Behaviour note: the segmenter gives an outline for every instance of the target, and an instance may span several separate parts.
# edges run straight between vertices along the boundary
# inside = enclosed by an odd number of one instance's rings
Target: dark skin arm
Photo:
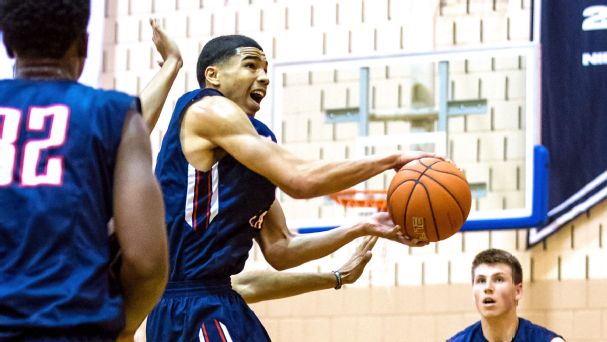
[[[409,239],[403,232],[400,226],[395,226],[387,212],[379,212],[364,218],[359,222],[350,225],[346,225],[324,232],[308,234],[294,234],[288,229],[285,217],[279,202],[275,201],[264,218],[263,226],[260,236],[257,240],[262,252],[268,263],[278,270],[282,270],[295,267],[309,261],[323,257],[332,253],[344,245],[359,237],[366,236],[374,236],[386,238],[410,246],[422,246],[428,243]]]
[[[294,154],[287,149],[259,135],[242,109],[228,98],[217,96],[208,96],[190,106],[184,116],[180,135],[184,154],[190,163],[199,170],[209,170],[216,161],[218,150],[225,151],[251,170],[265,177],[290,196],[297,199],[311,198],[325,195],[349,188],[389,169],[397,170],[410,161],[425,157],[436,157],[435,153],[419,152],[399,152],[376,155],[355,159],[332,161],[306,159]]]
[[[150,130],[154,128],[161,113],[163,107],[172,85],[174,82],[183,63],[180,51],[175,41],[171,39],[159,25],[156,19],[150,19],[150,24],[153,31],[153,41],[157,50],[162,57],[162,61],[158,62],[161,68],[143,90],[139,96],[141,101],[143,112],[143,116]]]
[[[152,157],[148,129],[139,113],[131,110],[125,121],[114,174],[113,206],[115,232],[121,247],[120,281],[124,300],[125,326],[120,337],[125,341],[131,340],[137,328],[158,301],[164,290],[168,277],[168,256],[167,237],[164,221],[164,207],[160,188],[152,170]]]

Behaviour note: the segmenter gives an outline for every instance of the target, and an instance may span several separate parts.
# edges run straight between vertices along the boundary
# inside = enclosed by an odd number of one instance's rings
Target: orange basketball
[[[410,162],[402,167],[393,178],[387,193],[388,210],[394,223],[404,228],[408,236],[415,239],[432,242],[443,240],[455,234],[461,227],[465,221],[471,208],[471,193],[469,185],[463,173],[452,164],[437,158],[423,158]]]

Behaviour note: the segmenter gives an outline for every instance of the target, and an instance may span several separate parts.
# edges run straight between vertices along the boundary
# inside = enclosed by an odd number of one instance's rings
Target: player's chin
[[[489,319],[501,316],[502,312],[496,308],[491,308],[491,309],[484,307],[481,305],[479,308],[477,305],[478,309],[478,310],[481,316],[487,319]]]
[[[259,111],[261,106],[260,102],[258,102],[254,100],[251,98],[249,98],[247,102],[247,114],[252,115],[253,115]]]

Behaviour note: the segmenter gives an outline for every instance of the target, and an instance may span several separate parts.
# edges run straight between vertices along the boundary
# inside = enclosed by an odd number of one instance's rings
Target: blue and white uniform
[[[112,194],[114,170],[124,122],[129,110],[139,103],[137,99],[120,92],[97,90],[72,81],[43,81],[18,79],[0,81],[0,340],[13,339],[31,341],[48,339],[107,341],[113,340],[124,326],[123,303],[118,280],[109,273],[110,257],[108,222],[112,216]]]
[[[519,318],[519,325],[515,336],[512,341],[515,342],[548,342],[557,337],[562,337],[557,334],[547,329],[522,318]],[[457,334],[448,340],[448,342],[487,342],[483,335],[481,321],[478,321]]]
[[[182,118],[188,107],[205,96],[223,96],[219,91],[212,89],[199,89],[183,95],[177,103],[157,159],[156,173],[162,188],[165,204],[170,256],[170,274],[168,286],[162,299],[149,316],[147,326],[147,339],[153,341],[268,341],[269,337],[258,319],[238,294],[231,289],[230,276],[242,271],[254,238],[259,235],[264,216],[275,199],[276,188],[269,180],[247,168],[227,153],[206,172],[197,170],[185,159],[179,137]],[[251,116],[250,121],[259,134],[275,142],[276,138],[268,127]]]

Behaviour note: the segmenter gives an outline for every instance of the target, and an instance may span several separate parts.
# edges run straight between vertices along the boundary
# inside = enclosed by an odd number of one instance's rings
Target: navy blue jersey
[[[124,322],[119,284],[108,272],[110,260],[108,229],[108,222],[112,216],[112,193],[115,162],[126,114],[139,100],[119,92],[98,90],[70,81],[0,80],[0,340],[8,335],[17,336],[24,331],[54,334],[66,331],[71,333],[95,331],[102,335],[114,336],[122,329]]]
[[[191,281],[204,281],[210,278],[226,279],[242,270],[255,237],[259,234],[263,217],[275,199],[276,187],[265,178],[247,168],[230,155],[225,155],[206,172],[199,171],[189,164],[183,153],[179,135],[183,114],[190,105],[205,96],[223,96],[219,91],[212,89],[199,89],[183,95],[178,101],[165,136],[157,159],[156,174],[161,186],[166,209],[166,219],[169,243],[170,259],[170,282]],[[248,117],[259,134],[276,142],[275,136],[267,126],[252,117]]]
[[[556,337],[560,337],[559,335],[543,327],[536,325],[529,321],[519,317],[519,325],[515,336],[512,341],[515,342],[548,342]],[[481,323],[480,320],[457,334],[448,340],[448,342],[487,342],[483,335]]]

